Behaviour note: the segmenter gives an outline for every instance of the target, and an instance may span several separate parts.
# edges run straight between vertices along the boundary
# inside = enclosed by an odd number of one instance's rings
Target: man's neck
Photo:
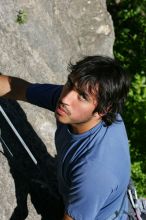
[[[88,131],[94,127],[101,122],[101,119],[99,119],[99,120],[93,123],[87,123],[73,124],[71,125],[71,129],[72,133],[77,134],[81,134],[86,132],[87,131]]]

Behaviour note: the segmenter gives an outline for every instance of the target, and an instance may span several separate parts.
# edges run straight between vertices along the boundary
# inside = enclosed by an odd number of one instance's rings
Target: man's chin
[[[68,122],[66,119],[55,112],[55,117],[57,121],[63,124],[69,124],[69,120]]]

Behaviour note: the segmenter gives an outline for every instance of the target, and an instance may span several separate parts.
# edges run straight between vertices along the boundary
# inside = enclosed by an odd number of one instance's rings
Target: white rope
[[[1,135],[1,129],[0,132],[0,140],[1,142],[5,147],[12,157],[13,157],[13,155],[9,148],[3,139]]]
[[[0,105],[0,110],[2,114],[10,126],[17,137],[27,152],[35,164],[36,165],[37,165],[37,161],[31,152],[22,138],[12,123],[6,114],[1,106]]]

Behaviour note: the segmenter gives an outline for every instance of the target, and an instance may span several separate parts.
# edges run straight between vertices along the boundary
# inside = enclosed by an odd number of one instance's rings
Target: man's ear
[[[96,117],[97,119],[101,119],[104,114],[99,114],[98,112],[94,112],[93,117]]]
[[[104,112],[102,113],[94,112],[95,117],[98,116],[102,118],[104,116],[109,112],[110,112],[112,108],[111,105],[102,111]]]

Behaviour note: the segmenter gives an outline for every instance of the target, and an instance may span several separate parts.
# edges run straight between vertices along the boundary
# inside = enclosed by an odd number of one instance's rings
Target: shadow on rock
[[[0,114],[0,122],[1,136],[4,141],[9,148],[10,152],[6,149],[3,142],[2,144],[5,155],[8,161],[10,167],[10,171],[14,180],[15,186],[17,205],[12,214],[10,220],[23,220],[27,218],[28,214],[27,200],[28,194],[30,194],[31,200],[38,214],[42,215],[42,220],[58,220],[62,219],[63,209],[63,204],[60,197],[57,189],[56,168],[56,159],[49,155],[45,146],[31,126],[27,120],[26,116],[24,112],[17,102],[11,101],[1,100],[0,103],[4,110],[23,139],[36,159],[39,164],[35,165],[26,151],[10,127],[1,113]],[[9,153],[12,152],[13,156]]]

